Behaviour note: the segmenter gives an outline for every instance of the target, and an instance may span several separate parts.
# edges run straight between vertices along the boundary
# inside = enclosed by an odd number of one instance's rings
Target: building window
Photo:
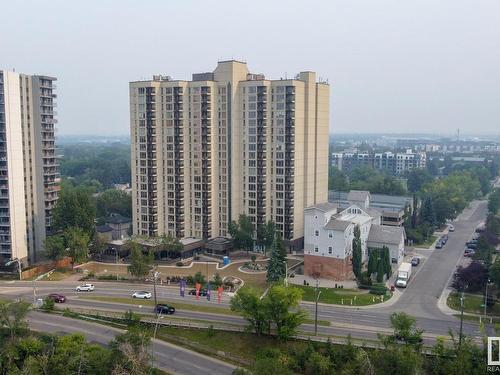
[[[319,230],[315,230],[315,236],[319,236]]]
[[[333,238],[333,234],[331,231],[329,234],[329,238]]]
[[[314,250],[317,254],[319,252],[319,248],[318,245],[314,245]]]
[[[329,246],[328,249],[328,253],[331,254],[333,253],[333,247]]]

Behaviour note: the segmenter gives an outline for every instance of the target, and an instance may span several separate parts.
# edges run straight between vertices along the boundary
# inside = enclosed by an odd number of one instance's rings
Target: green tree
[[[270,251],[270,258],[268,263],[267,274],[267,282],[276,282],[284,279],[286,272],[286,253],[283,242],[279,235],[276,234],[272,245]]]
[[[488,200],[488,211],[493,214],[497,214],[500,209],[500,188],[496,188],[493,192],[490,193]]]
[[[296,334],[300,325],[305,321],[307,314],[299,308],[299,304],[302,298],[303,291],[294,287],[286,287],[282,285],[272,285],[262,300],[265,313],[268,319],[276,328],[276,332],[279,339],[286,340],[290,338]]]
[[[436,215],[434,209],[433,201],[431,197],[430,196],[426,196],[423,201],[422,206],[420,213],[421,221],[427,223],[431,226],[435,226],[437,224],[436,219]]]
[[[205,276],[199,271],[194,275],[193,280],[193,282],[196,283],[200,283],[202,286],[205,285],[206,281]]]
[[[94,230],[94,222],[96,214],[95,207],[91,201],[89,193],[82,189],[72,187],[68,185],[63,185],[60,196],[54,209],[53,216],[53,229],[63,231],[69,228],[79,228],[82,230],[91,238]]]
[[[348,178],[346,174],[335,167],[330,167],[329,169],[328,184],[328,188],[329,190],[340,191],[348,191],[349,189],[349,185]]]
[[[306,363],[306,374],[315,375],[328,375],[332,374],[332,365],[329,357],[323,355],[316,351],[311,354]]]
[[[383,282],[384,274],[385,274],[384,269],[384,265],[381,259],[382,258],[379,258],[377,268],[377,272],[376,281],[379,283]]]
[[[219,273],[216,273],[213,278],[212,282],[211,282],[214,287],[214,288],[218,288],[218,287],[222,286],[223,281]]]
[[[63,258],[66,254],[65,248],[66,248],[65,244],[64,237],[60,235],[47,236],[44,242],[44,246],[46,254],[49,259],[55,260],[59,260]]]
[[[111,344],[112,352],[113,350],[113,362],[114,366],[112,374],[114,374],[146,375],[151,373],[150,360],[151,358],[148,350],[151,340],[150,334],[148,330],[144,330],[137,326],[133,326],[125,333],[117,336]]]
[[[114,213],[119,214],[125,217],[132,217],[132,196],[124,191],[113,189],[108,189],[97,196],[96,201],[96,205],[97,217],[107,217]]]
[[[354,229],[354,236],[352,245],[353,251],[353,271],[357,279],[361,275],[362,261],[362,249],[360,235],[360,230],[359,225],[356,225]]]
[[[25,320],[27,314],[29,309],[30,304],[23,301],[15,302],[8,302],[0,301],[0,322],[1,326],[6,328],[9,332],[11,340],[15,338],[15,336],[27,330],[27,324]]]
[[[421,169],[414,169],[408,173],[407,180],[407,186],[410,193],[415,193],[421,190],[424,185],[433,181],[433,177],[428,171]]]
[[[402,341],[406,344],[414,347],[420,349],[422,345],[422,337],[423,331],[416,328],[416,319],[413,317],[403,312],[393,312],[390,317],[390,324],[394,331],[394,334],[387,337],[389,342],[394,343],[398,341]]]
[[[72,259],[71,263],[73,268],[75,263],[86,261],[88,259],[89,249],[89,236],[86,232],[81,229],[77,228],[67,228],[64,232],[64,237],[67,251],[67,255]]]
[[[153,261],[153,257],[151,253],[144,255],[142,251],[141,246],[137,243],[133,241],[129,241],[128,246],[131,250],[131,257],[130,264],[128,267],[128,272],[133,276],[138,278],[142,278],[148,275]]]
[[[245,287],[239,289],[236,295],[230,301],[231,310],[238,312],[249,322],[248,330],[255,332],[258,335],[265,333],[268,328],[268,317],[260,296],[259,290],[254,288],[245,286]]]
[[[235,247],[238,248],[247,250],[247,252],[253,250],[253,246],[254,242],[253,238],[254,230],[254,226],[251,220],[251,217],[243,214],[238,217],[238,222],[232,221],[228,227],[228,231],[232,238]]]

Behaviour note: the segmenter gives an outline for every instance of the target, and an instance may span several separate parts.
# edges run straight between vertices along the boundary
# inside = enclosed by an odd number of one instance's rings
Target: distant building
[[[371,198],[370,193],[362,191],[350,191],[349,196],[353,203],[346,208],[342,208],[338,205],[333,203],[325,203],[309,207],[305,210],[304,247],[304,273],[309,276],[324,278],[339,281],[352,278],[352,257],[353,253],[352,244],[354,237],[354,229],[357,225],[360,230],[360,236],[362,251],[362,261],[366,263],[371,249],[378,249],[385,246],[389,249],[391,261],[396,264],[400,264],[404,256],[404,249],[405,233],[403,227],[398,227],[381,225],[381,217],[379,211],[370,207]]]
[[[60,175],[55,143],[56,105],[55,100],[56,78],[47,76],[29,75],[0,70],[0,263],[13,258],[32,264],[43,258],[45,235],[51,231],[53,209],[57,201],[60,189]]]
[[[394,196],[379,194],[370,194],[370,208],[379,211],[381,218],[381,224],[391,226],[401,226],[403,225],[407,215],[413,212],[413,198],[406,196]],[[352,192],[331,191],[329,193],[329,202],[333,203],[342,208],[346,208],[350,205],[357,202],[353,200],[353,196]]]
[[[363,167],[369,167],[387,172],[394,175],[401,175],[408,171],[415,169],[422,169],[426,167],[426,152],[413,152],[412,150],[408,150],[403,153],[394,153],[390,152],[378,153],[351,153],[347,152],[341,153],[331,153],[330,165],[337,168],[342,171],[349,172],[356,168]]]

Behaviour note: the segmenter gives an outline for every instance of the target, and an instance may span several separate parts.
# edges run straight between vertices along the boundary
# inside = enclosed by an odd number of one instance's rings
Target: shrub
[[[370,294],[379,295],[385,295],[387,291],[387,289],[385,285],[381,284],[374,284],[370,289]]]
[[[49,312],[49,311],[53,311],[55,306],[55,302],[52,298],[46,297],[43,301],[43,305],[41,306],[41,310],[42,309]]]
[[[176,266],[179,267],[183,267],[184,266],[183,262],[180,261],[176,263]]]

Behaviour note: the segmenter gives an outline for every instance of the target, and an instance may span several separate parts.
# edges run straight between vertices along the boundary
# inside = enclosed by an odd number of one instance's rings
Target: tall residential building
[[[135,234],[153,236],[168,234],[181,238],[185,237],[210,238],[228,235],[228,224],[242,214],[248,214],[256,226],[270,220],[275,222],[290,248],[302,248],[304,208],[327,200],[329,112],[329,85],[325,82],[317,82],[314,72],[301,72],[293,79],[267,80],[262,74],[251,74],[243,61],[220,61],[213,72],[193,74],[191,81],[175,80],[167,76],[154,76],[151,81],[130,82],[130,110],[132,154],[133,220]]]
[[[60,180],[55,145],[55,88],[54,77],[21,74],[0,70],[0,261],[15,258],[26,264],[37,262],[42,256],[44,239],[51,226],[52,210],[57,200],[60,187]]]

